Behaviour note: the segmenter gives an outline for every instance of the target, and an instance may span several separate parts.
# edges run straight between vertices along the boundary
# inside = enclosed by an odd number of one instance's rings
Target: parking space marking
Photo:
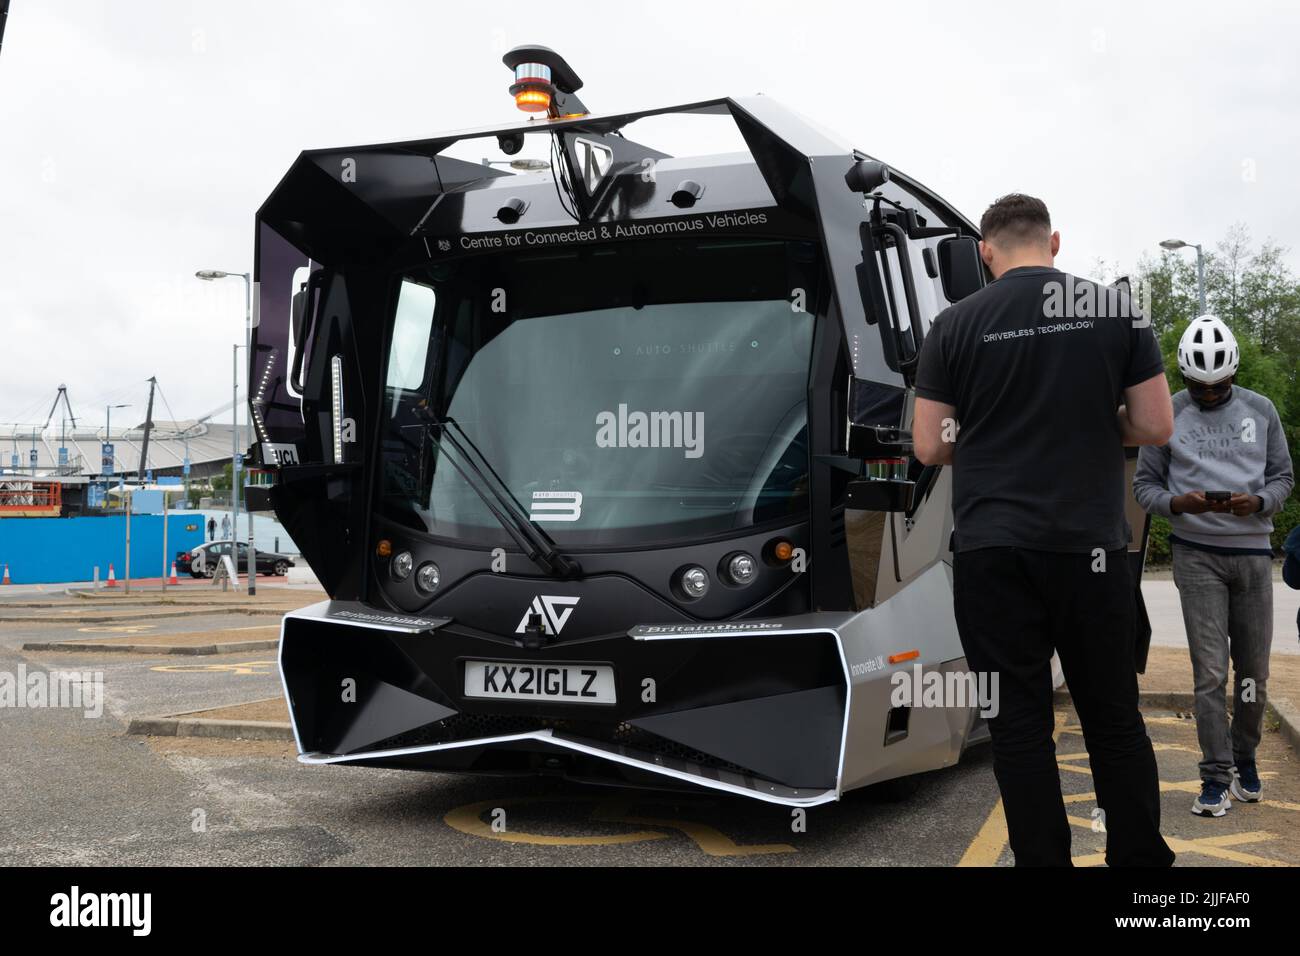
[[[1171,751],[1179,751],[1197,754],[1199,756],[1200,752],[1198,748],[1185,745],[1168,743],[1152,742],[1154,752]],[[1086,751],[1074,753],[1057,755],[1058,760],[1068,760],[1087,759],[1088,755]]]
[[[1195,754],[1199,758],[1201,753],[1198,747],[1179,744],[1152,742],[1153,752],[1178,751]]]
[[[1089,766],[1077,766],[1067,762],[1063,763],[1058,760],[1058,771],[1067,771],[1077,773],[1082,775],[1091,776],[1092,772]]]
[[[956,865],[964,867],[995,866],[1008,844],[1008,835],[1003,803],[1000,797],[994,805],[984,823]],[[1054,716],[1053,743],[1059,745],[1059,740],[1066,727],[1067,715],[1062,711],[1055,711]]]
[[[999,797],[981,828],[956,865],[963,867],[979,867],[996,865],[1008,838],[1002,801]]]
[[[1293,812],[1300,812],[1300,804],[1281,801],[1266,800],[1262,803],[1268,806],[1282,809]],[[1266,778],[1271,774],[1260,774],[1261,778]]]
[[[1265,829],[1192,838],[1164,834],[1165,841],[1175,853],[1206,856],[1219,861],[1260,866],[1291,866],[1288,862],[1236,850],[1235,846],[1273,842],[1278,835]],[[995,866],[1007,846],[1006,820],[1002,802],[999,798],[960,861],[959,866]],[[1057,753],[1058,770],[1092,776],[1087,751]],[[1172,781],[1159,779],[1160,792],[1200,793],[1201,781],[1197,779]],[[1057,744],[1063,734],[1083,735],[1081,725],[1070,723],[1067,714],[1057,711],[1053,740]],[[1180,717],[1143,717],[1146,724],[1194,729],[1194,721]],[[1182,744],[1152,741],[1153,749],[1158,752],[1184,752],[1200,756],[1199,748]],[[1097,866],[1106,864],[1103,851],[1074,856],[1071,861],[1077,866]],[[1062,795],[1066,804],[1097,804],[1095,791]],[[1094,832],[1095,820],[1067,814],[1070,825]],[[1292,812],[1300,810],[1300,805],[1288,802],[1266,801],[1259,806]],[[1265,771],[1260,776],[1266,779],[1276,777],[1276,771]]]
[[[631,815],[631,805],[669,805],[661,801],[634,800],[625,798],[567,796],[563,797],[536,797],[481,801],[454,808],[444,818],[444,822],[461,833],[506,842],[550,846],[596,846],[619,845],[665,839],[671,836],[664,830],[676,830],[688,837],[702,852],[715,857],[747,856],[797,852],[795,847],[785,844],[738,844],[712,826],[692,821]],[[481,817],[486,811],[527,804],[560,803],[567,806],[577,802],[589,802],[594,804],[589,820],[601,823],[621,823],[639,827],[656,827],[660,829],[642,829],[624,833],[561,836],[506,829],[499,832]]]
[[[698,847],[708,855],[720,857],[761,855],[797,852],[796,848],[787,844],[765,844],[743,845],[737,844],[716,828],[701,823],[630,815],[630,799],[600,805],[593,812],[592,819],[613,822],[622,822],[648,826],[660,826],[679,830],[695,842]]]
[[[150,668],[151,671],[170,673],[228,673],[236,675],[252,675],[263,676],[273,673],[276,666],[276,661],[253,661],[227,664],[160,665]]]
[[[87,626],[78,628],[78,632],[83,633],[137,633],[154,629],[157,625],[151,624],[131,624],[127,625],[105,625]]]
[[[1202,838],[1181,838],[1164,834],[1165,841],[1176,854],[1196,854],[1246,865],[1272,867],[1286,867],[1291,865],[1286,862],[1228,849],[1232,845],[1255,843],[1275,839],[1277,835],[1264,831],[1250,831]],[[1100,866],[1105,864],[1104,852],[1074,856],[1072,862],[1077,866]],[[1070,818],[1070,822],[1081,827],[1091,828],[1092,821],[1079,818]]]
[[[1232,844],[1268,841],[1276,839],[1276,834],[1264,831],[1249,831],[1239,833],[1199,838],[1166,837],[1167,843],[1177,853],[1198,853],[1220,859],[1251,865],[1273,867],[1290,867],[1288,862],[1230,850],[1225,848]]]
[[[481,818],[484,812],[514,805],[561,802],[567,804],[574,802],[598,799],[577,797],[555,798],[534,797],[482,801],[455,808],[444,816],[444,822],[456,830],[471,835],[506,842],[550,846],[618,845],[667,838],[668,834],[658,831],[641,830],[629,833],[580,836],[568,836],[537,834],[509,829],[497,831]]]

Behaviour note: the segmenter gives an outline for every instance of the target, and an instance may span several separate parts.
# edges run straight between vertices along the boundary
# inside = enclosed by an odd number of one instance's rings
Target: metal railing
[[[0,515],[51,514],[60,514],[62,502],[61,496],[62,486],[57,482],[45,482],[26,479],[0,480]]]

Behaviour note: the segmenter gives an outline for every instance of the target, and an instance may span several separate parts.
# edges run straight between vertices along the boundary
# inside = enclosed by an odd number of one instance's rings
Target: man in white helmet
[[[1192,321],[1178,345],[1178,362],[1186,388],[1173,396],[1175,428],[1168,445],[1142,447],[1134,482],[1135,495],[1146,511],[1170,518],[1175,583],[1179,591],[1193,668],[1202,788],[1192,807],[1193,814],[1220,817],[1231,807],[1229,793],[1240,801],[1257,802],[1263,793],[1254,758],[1261,732],[1272,635],[1272,515],[1281,509],[1294,487],[1293,468],[1278,412],[1267,397],[1233,384],[1241,356],[1233,332],[1216,316],[1204,315]],[[1226,698],[1229,659],[1235,675],[1233,716],[1229,722]]]

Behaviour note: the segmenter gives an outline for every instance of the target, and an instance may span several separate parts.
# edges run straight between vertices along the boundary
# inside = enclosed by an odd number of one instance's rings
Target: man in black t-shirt
[[[1013,193],[996,201],[982,216],[980,252],[996,281],[939,314],[925,340],[918,367],[913,432],[917,457],[925,464],[951,464],[954,471],[954,599],[958,630],[971,669],[999,674],[999,711],[989,722],[997,777],[1016,865],[1070,865],[1070,835],[1056,766],[1050,658],[1057,651],[1082,727],[1107,835],[1106,861],[1112,865],[1170,865],[1174,855],[1159,834],[1160,802],[1154,753],[1138,708],[1134,652],[1137,607],[1126,548],[1124,445],[1164,444],[1172,431],[1172,410],[1160,352],[1148,323],[1121,292],[1063,273],[1053,267],[1060,240],[1041,200]]]

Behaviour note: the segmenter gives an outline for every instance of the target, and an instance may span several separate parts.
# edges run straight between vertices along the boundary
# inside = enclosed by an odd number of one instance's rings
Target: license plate
[[[614,673],[612,666],[591,664],[558,664],[476,661],[465,662],[464,694],[468,697],[519,700],[541,700],[569,703],[592,703],[611,704],[616,703]]]
[[[267,464],[282,465],[299,465],[296,444],[272,443],[262,443],[263,462]]]

